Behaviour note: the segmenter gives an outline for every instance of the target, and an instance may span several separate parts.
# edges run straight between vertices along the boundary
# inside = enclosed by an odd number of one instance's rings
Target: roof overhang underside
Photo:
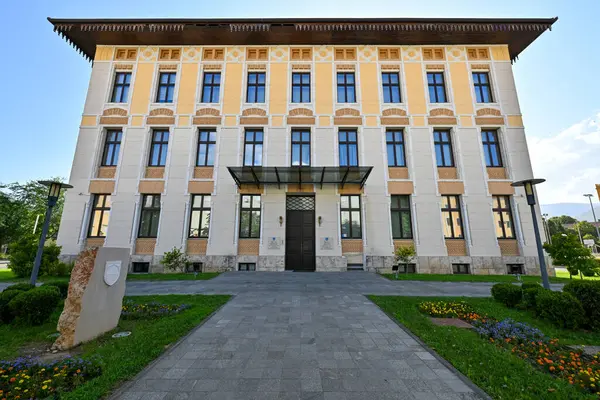
[[[315,19],[60,19],[48,18],[56,31],[87,58],[93,60],[97,45],[135,46],[156,45],[162,46],[191,45],[201,46],[230,45],[447,45],[481,45],[508,44],[511,60],[515,60],[522,51],[555,22],[558,18],[536,19],[413,18]]]
[[[373,167],[368,166],[360,167],[275,167],[245,166],[243,167],[228,167],[228,169],[238,187],[242,185],[255,185],[259,187],[262,185],[278,185],[279,188],[283,184],[320,184],[322,189],[323,184],[338,184],[343,188],[345,184],[358,184],[362,189]]]

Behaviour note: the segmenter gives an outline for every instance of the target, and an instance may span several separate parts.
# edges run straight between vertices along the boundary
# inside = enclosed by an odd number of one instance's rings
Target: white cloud
[[[595,184],[600,184],[600,112],[594,116],[577,123],[553,136],[543,138],[528,136],[527,140],[535,177],[547,178],[547,182],[537,187],[541,205],[562,202],[585,202],[582,193],[595,193]]]

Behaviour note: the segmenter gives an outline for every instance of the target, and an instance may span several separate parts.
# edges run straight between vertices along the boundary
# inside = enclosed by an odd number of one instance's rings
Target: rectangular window
[[[358,166],[358,155],[357,134],[357,130],[340,130],[338,134],[339,134],[339,166]]]
[[[152,133],[151,150],[150,148],[149,166],[159,166],[164,167],[166,163],[167,152],[168,150],[169,130],[154,130]]]
[[[445,103],[447,102],[445,86],[444,77],[444,72],[428,72],[427,75],[428,82],[429,96],[430,103]]]
[[[489,103],[493,102],[491,87],[488,72],[473,72],[472,74],[474,83],[474,87],[476,96],[477,103]]]
[[[116,103],[126,103],[128,100],[128,95],[130,84],[131,76],[131,72],[116,72],[115,77],[111,98],[111,102]]]
[[[192,195],[192,202],[190,219],[189,236],[191,238],[208,238],[209,232],[211,208],[211,195]]]
[[[248,72],[247,95],[246,103],[265,103],[265,90],[266,74],[263,72]]]
[[[356,103],[355,88],[355,76],[354,72],[337,72],[337,103]]]
[[[161,72],[159,75],[159,81],[156,100],[157,103],[172,103],[173,99],[176,77],[176,73],[172,72]]]
[[[498,134],[496,130],[482,130],[481,135],[484,154],[486,165],[488,167],[502,167],[502,160],[499,141]]]
[[[292,103],[311,103],[311,84],[310,73],[301,72],[293,72],[292,75]]]
[[[116,166],[118,163],[118,159],[119,155],[122,136],[122,130],[108,130],[106,133],[105,145],[104,146],[101,164],[101,166]]]
[[[524,268],[523,264],[507,264],[507,273],[510,274],[516,274],[523,275],[524,273]]]
[[[244,166],[262,166],[263,137],[263,131],[259,129],[246,129],[245,133],[244,146]]]
[[[239,263],[238,266],[238,270],[241,271],[255,271],[256,269],[256,264],[254,263]]]
[[[205,72],[203,77],[202,96],[202,103],[218,103],[219,101],[220,84],[221,72]]]
[[[412,239],[412,226],[411,217],[410,196],[406,195],[391,195],[391,209],[392,229],[393,239]]]
[[[515,239],[515,234],[509,196],[493,196],[493,210],[497,239]]]
[[[260,195],[241,195],[240,227],[239,238],[260,238],[261,209],[261,199]]]
[[[133,273],[148,273],[149,271],[149,262],[132,262],[132,265]]]
[[[452,264],[453,274],[469,274],[469,264]]]
[[[454,195],[446,196],[442,196],[442,214],[444,227],[444,235],[446,239],[462,239],[464,238],[460,203],[459,196]]]
[[[216,131],[213,129],[200,129],[198,139],[197,158],[196,162],[196,166],[214,166],[214,162],[216,141]]]
[[[434,130],[434,143],[437,165],[439,167],[454,167],[454,162],[452,145],[451,140],[451,134],[449,130]]]
[[[406,167],[405,157],[405,153],[403,131],[400,129],[392,129],[386,131],[386,140],[387,152],[388,166],[393,167]]]
[[[383,72],[382,75],[382,79],[383,93],[384,103],[401,103],[401,94],[399,78],[399,72]]]
[[[291,166],[310,166],[311,161],[310,140],[310,131],[306,129],[296,129],[291,132],[292,142],[292,155]]]
[[[88,237],[106,237],[106,233],[109,221],[111,204],[111,196],[108,194],[94,194],[93,203],[90,217],[90,221],[88,231]]]
[[[341,223],[341,237],[347,239],[358,239],[362,237],[361,222],[361,217],[360,196],[356,195],[340,195]]]
[[[199,273],[201,273],[203,269],[203,263],[201,262],[193,262],[192,265],[192,272]]]
[[[138,234],[138,238],[156,238],[158,233],[158,227],[160,215],[160,195],[150,194],[152,195],[143,195],[141,213]]]
[[[410,264],[402,264],[394,265],[392,268],[393,271],[397,271],[400,273],[416,273],[416,264],[412,263],[408,263]]]

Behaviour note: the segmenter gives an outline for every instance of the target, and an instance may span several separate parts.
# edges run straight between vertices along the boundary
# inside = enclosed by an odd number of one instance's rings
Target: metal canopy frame
[[[303,167],[274,167],[252,166],[244,166],[242,167],[227,167],[233,179],[238,187],[244,184],[256,185],[258,189],[262,185],[277,185],[280,189],[282,184],[319,184],[322,190],[323,184],[339,184],[342,189],[347,184],[358,184],[362,189],[373,168],[370,166],[349,166]]]

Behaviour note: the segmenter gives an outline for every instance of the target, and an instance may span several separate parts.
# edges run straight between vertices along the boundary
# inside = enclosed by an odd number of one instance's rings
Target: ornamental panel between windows
[[[315,198],[312,196],[288,196],[286,200],[286,210],[310,211],[315,210]]]

